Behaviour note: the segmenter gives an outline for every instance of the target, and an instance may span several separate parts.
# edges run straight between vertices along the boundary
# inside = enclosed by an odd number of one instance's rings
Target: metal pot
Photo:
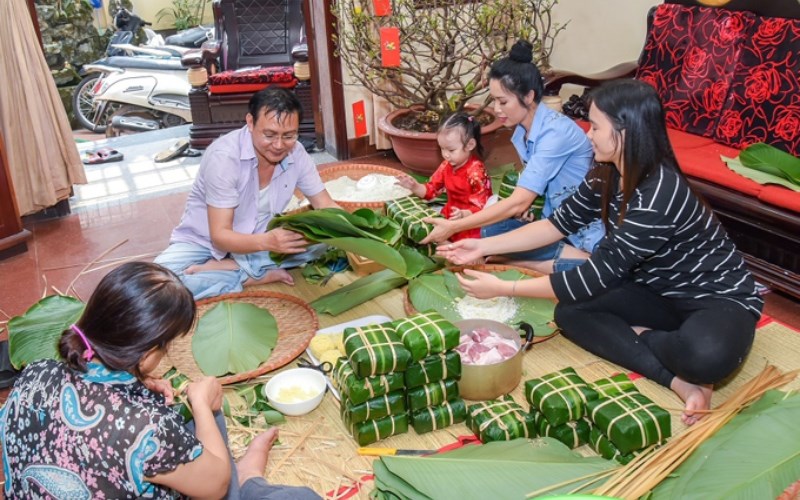
[[[498,363],[487,365],[474,365],[462,364],[462,374],[458,385],[460,394],[465,399],[478,401],[494,399],[515,389],[520,381],[522,373],[522,358],[524,351],[519,332],[505,324],[496,321],[480,319],[470,319],[456,322],[455,325],[459,328],[462,335],[468,335],[476,329],[484,327],[493,331],[506,338],[513,340],[517,347],[517,353],[512,357]]]

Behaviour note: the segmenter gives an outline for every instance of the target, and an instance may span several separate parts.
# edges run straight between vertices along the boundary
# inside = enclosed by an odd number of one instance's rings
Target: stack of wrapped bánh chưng
[[[424,219],[431,218],[440,217],[439,213],[431,208],[420,198],[413,196],[410,196],[393,200],[387,202],[386,207],[387,215],[401,226],[404,243],[418,248],[423,254],[431,256],[435,253],[435,245],[431,244],[427,245],[421,245],[420,242],[429,235],[433,228],[431,224],[424,222]]]
[[[344,345],[347,357],[340,359],[335,368],[333,377],[342,397],[340,409],[343,421],[361,447],[390,436],[408,432],[408,417],[403,373],[411,361],[411,354],[401,341],[391,323],[384,323],[344,329]]]
[[[612,377],[600,379],[591,384],[600,398],[589,402],[587,406],[587,416],[593,424],[590,431],[590,444],[595,451],[606,459],[614,459],[624,464],[632,460],[637,452],[647,447],[664,441],[671,436],[671,422],[669,413],[638,391],[632,381],[624,374],[619,374]]]
[[[598,398],[598,393],[589,386],[570,366],[559,371],[551,373],[539,378],[529,380],[525,382],[525,393],[527,401],[531,404],[531,413],[536,423],[537,432],[542,436],[555,438],[573,449],[588,442],[590,431],[590,423],[584,418],[587,413],[587,404]]]
[[[461,364],[460,355],[453,350],[459,343],[460,333],[458,328],[435,311],[431,311],[395,321],[393,325],[406,348],[411,352],[412,361],[405,372],[408,409],[410,413],[411,425],[418,434],[444,428],[464,421],[466,414],[466,406],[458,391],[458,380],[461,374]]]
[[[483,443],[494,441],[507,441],[519,438],[533,438],[537,435],[532,415],[524,410],[509,394],[499,398],[470,405],[467,410],[466,424]]]

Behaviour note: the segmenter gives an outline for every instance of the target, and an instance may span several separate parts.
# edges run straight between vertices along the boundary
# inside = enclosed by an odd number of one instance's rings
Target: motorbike
[[[78,122],[85,128],[98,133],[105,133],[108,137],[181,125],[191,121],[188,93],[191,87],[188,82],[186,70],[181,64],[180,55],[208,39],[210,30],[202,27],[195,28],[166,40],[189,45],[161,45],[162,42],[143,47],[132,45],[133,34],[150,24],[123,8],[119,8],[114,23],[117,29],[110,42],[106,53],[107,57],[83,66],[81,70],[82,80],[73,93],[73,107]],[[157,39],[153,31],[145,29],[149,41]]]

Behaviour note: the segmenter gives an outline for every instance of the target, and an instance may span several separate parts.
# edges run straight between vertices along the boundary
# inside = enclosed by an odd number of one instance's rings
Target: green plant
[[[461,109],[470,98],[487,94],[488,87],[487,70],[494,61],[506,54],[516,39],[527,39],[534,45],[534,61],[543,70],[549,69],[549,59],[556,37],[567,25],[552,22],[552,10],[559,0],[493,0],[475,1],[451,0],[393,0],[391,16],[376,17],[371,10],[371,3],[358,0],[336,0],[331,9],[338,22],[338,34],[335,38],[337,53],[349,69],[352,78],[374,94],[384,98],[397,108],[422,103],[427,111],[439,117],[446,113]],[[401,57],[399,67],[389,68],[382,67],[380,29],[386,27],[399,28]]]
[[[191,28],[198,25],[202,22],[205,12],[205,7],[209,0],[172,0],[172,7],[166,7],[158,11],[156,18],[159,22],[165,18],[172,19],[176,30],[180,31]]]

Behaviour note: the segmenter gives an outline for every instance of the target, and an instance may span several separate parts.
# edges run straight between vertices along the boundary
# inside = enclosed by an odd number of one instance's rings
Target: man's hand
[[[456,232],[453,227],[454,223],[450,220],[436,217],[438,218],[427,218],[423,219],[423,222],[430,223],[433,227],[431,233],[424,239],[420,242],[421,244],[440,243],[447,240]]]
[[[212,376],[208,376],[189,384],[187,388],[187,395],[192,408],[209,408],[212,412],[220,410],[222,403],[222,394],[223,396],[222,386],[216,378]]]
[[[479,259],[484,256],[480,246],[480,239],[464,239],[456,242],[438,246],[436,253],[440,256],[457,265],[463,265],[471,263]]]
[[[464,290],[468,295],[481,299],[487,299],[504,295],[509,295],[509,282],[501,279],[489,273],[481,272],[469,269],[465,269],[463,273],[456,273],[456,277]]]
[[[282,228],[275,228],[265,233],[266,243],[266,249],[277,253],[286,254],[295,254],[304,252],[309,244],[309,243],[302,234]]]

